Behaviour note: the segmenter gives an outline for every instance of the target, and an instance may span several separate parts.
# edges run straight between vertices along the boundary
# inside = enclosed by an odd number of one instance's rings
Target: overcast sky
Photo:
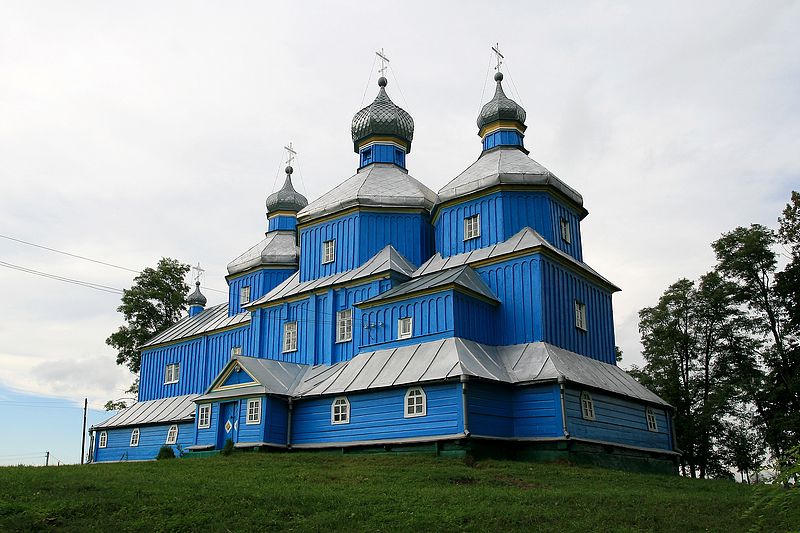
[[[624,290],[614,297],[617,342],[625,353],[623,366],[641,362],[636,311],[655,302],[666,286],[680,277],[696,278],[714,265],[710,242],[735,226],[759,222],[772,227],[800,178],[800,2],[757,2],[378,2],[18,2],[0,2],[0,234],[134,269],[152,266],[164,255],[207,268],[205,286],[225,290],[225,265],[264,236],[264,199],[274,188],[285,144],[291,140],[300,153],[295,184],[311,201],[353,174],[358,164],[348,130],[353,114],[377,94],[374,52],[382,46],[391,59],[388,94],[415,117],[415,139],[406,165],[412,175],[436,191],[465,168],[481,153],[475,120],[482,101],[491,97],[490,46],[498,41],[506,57],[506,91],[527,109],[526,145],[532,157],[583,194],[589,213],[582,226],[585,261]],[[120,325],[119,296],[0,267],[0,423],[16,422],[17,436],[53,414],[41,406],[58,397],[98,406],[121,395],[132,379],[103,340]],[[121,288],[130,286],[133,273],[64,256],[0,238],[0,261],[56,275]],[[42,446],[74,450],[81,433],[55,423],[38,438]],[[0,436],[0,463],[26,446]],[[206,290],[210,305],[224,300],[224,294]]]

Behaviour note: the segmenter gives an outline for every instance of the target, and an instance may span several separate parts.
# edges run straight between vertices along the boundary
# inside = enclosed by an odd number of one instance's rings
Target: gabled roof
[[[610,287],[613,291],[619,291],[620,289],[585,263],[576,259],[570,255],[555,247],[537,232],[529,227],[525,227],[507,240],[497,244],[472,251],[443,258],[438,252],[416,270],[413,274],[413,278],[448,269],[510,254],[521,251],[539,248],[547,249],[561,259],[576,266]]]
[[[475,271],[468,266],[464,265],[452,269],[420,276],[365,301],[360,304],[376,303],[384,300],[413,294],[422,291],[454,285],[461,287],[495,302],[500,302],[492,291]]]
[[[361,266],[355,269],[300,283],[299,271],[265,295],[246,306],[251,307],[278,300],[290,296],[323,287],[331,286],[367,277],[384,272],[394,272],[406,277],[410,277],[415,267],[389,244]]]
[[[375,163],[362,168],[353,176],[312,202],[298,213],[298,223],[304,223],[309,220],[355,206],[390,208],[395,207],[409,207],[430,210],[438,198],[434,192],[396,165],[384,163]]]
[[[499,147],[482,153],[476,161],[439,191],[437,205],[441,203],[501,184],[516,185],[528,185],[551,186],[563,194],[582,209],[583,203],[583,198],[576,190],[570,187],[541,165],[529,157],[516,147]]]
[[[212,332],[216,330],[247,323],[250,321],[250,313],[246,311],[232,316],[228,316],[228,304],[224,303],[208,308],[196,315],[185,317],[175,324],[150,339],[138,348],[143,349],[157,345]]]
[[[93,429],[99,429],[169,422],[187,422],[194,419],[196,394],[185,395],[135,403],[131,406],[121,411],[104,422],[92,426]]]
[[[204,395],[197,397],[194,401],[199,402],[222,398],[228,398],[266,394],[273,394],[287,396],[291,395],[302,376],[310,366],[292,363],[242,356],[234,356],[223,369],[208,389]],[[255,381],[235,386],[227,386],[223,385],[230,373],[237,370],[237,366],[249,374]]]
[[[298,264],[299,248],[296,243],[296,233],[292,230],[278,230],[267,233],[265,238],[228,264],[227,268],[229,275],[240,273],[259,266],[270,265],[285,265],[290,268]]]

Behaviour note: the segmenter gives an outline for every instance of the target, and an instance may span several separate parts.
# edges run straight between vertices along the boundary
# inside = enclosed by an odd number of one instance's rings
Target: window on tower
[[[283,353],[297,351],[298,323],[295,321],[284,323]]]
[[[334,262],[335,258],[335,240],[327,240],[323,242],[322,259],[322,263],[325,264]]]
[[[572,243],[571,242],[571,234],[569,221],[565,218],[561,217],[560,220],[560,224],[561,236],[562,240],[568,244]]]
[[[165,366],[165,375],[164,384],[173,384],[178,383],[179,379],[180,370],[179,363],[172,363]]]
[[[250,302],[251,288],[250,286],[244,286],[240,288],[239,300],[240,306]]]
[[[583,331],[587,331],[587,325],[586,306],[587,305],[577,300],[575,302],[575,324],[577,328]]]
[[[337,335],[336,342],[338,343],[347,342],[352,340],[352,309],[347,309],[337,312]]]
[[[412,337],[413,331],[413,324],[412,317],[406,317],[398,320],[398,339],[406,339]]]
[[[238,356],[242,355],[242,347],[240,346],[236,346],[232,348],[231,349],[231,356]]]
[[[476,214],[471,216],[464,219],[464,241],[476,238],[480,236],[480,214]]]

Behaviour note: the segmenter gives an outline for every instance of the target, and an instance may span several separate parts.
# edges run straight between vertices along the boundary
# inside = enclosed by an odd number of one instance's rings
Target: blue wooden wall
[[[300,400],[295,403],[292,421],[292,444],[345,443],[349,441],[401,439],[442,435],[452,435],[463,431],[463,420],[460,382],[423,386],[427,399],[427,416],[404,419],[404,407],[406,388],[384,390],[347,395],[350,405],[351,422],[347,424],[332,425],[330,421],[333,397]]]
[[[276,215],[268,218],[268,231],[283,230],[295,230],[297,222],[295,216],[283,215]]]
[[[505,241],[525,227],[531,227],[557,248],[582,261],[582,251],[580,227],[580,218],[574,210],[547,192],[523,192],[505,191],[491,193],[471,200],[442,208],[435,221],[435,231],[436,249],[443,257],[468,252]],[[480,237],[464,241],[464,219],[480,213]],[[561,238],[560,217],[567,219],[570,225],[571,239],[568,243]]]
[[[523,136],[518,130],[499,130],[484,136],[482,143],[484,151],[499,146],[524,146],[523,140]]]
[[[646,406],[629,400],[595,391],[589,391],[593,401],[596,421],[584,420],[581,413],[580,400],[581,391],[568,387],[566,393],[567,424],[570,435],[575,438],[581,438],[655,449],[672,450],[672,443],[670,422],[664,410],[653,407],[657,422],[658,432],[648,431],[645,412]]]
[[[291,276],[297,270],[289,268],[263,268],[244,274],[228,278],[229,292],[229,315],[233,316],[243,311],[240,301],[240,289],[245,286],[250,286],[251,290],[250,301],[254,301],[267,293]]]
[[[558,385],[553,383],[547,385],[515,387],[513,393],[513,404],[515,420],[515,436],[519,438],[563,437],[563,423],[561,414],[560,389]]]
[[[106,430],[108,439],[106,448],[99,448],[99,435],[101,430],[95,432],[93,456],[93,462],[149,460],[155,459],[161,447],[165,445],[168,431],[171,424],[165,425],[154,425],[138,426],[140,433],[139,445],[135,447],[130,447],[130,438],[134,427],[129,427]],[[179,444],[185,451],[188,446],[194,444],[194,426],[190,423],[178,424],[178,435],[176,444],[171,446],[178,456],[177,447]]]
[[[469,381],[467,391],[469,416],[468,421],[470,432],[475,435],[508,438],[554,438],[563,436],[559,387],[555,384],[515,387],[505,384],[498,384],[476,381]]]
[[[301,251],[300,268],[300,281],[306,281],[327,276],[359,267],[387,245],[391,244],[401,254],[413,264],[418,266],[432,255],[432,230],[427,215],[419,213],[410,213],[358,211],[353,213],[302,228],[300,232]],[[328,240],[335,240],[335,259],[332,263],[322,264],[322,243]]]
[[[453,291],[443,291],[438,293],[406,299],[379,306],[370,307],[363,310],[362,321],[370,327],[360,329],[361,343],[365,351],[388,348],[405,344],[425,342],[440,337],[444,333],[448,332],[451,337],[454,330],[453,307]],[[412,337],[408,339],[398,340],[398,319],[412,317]]]

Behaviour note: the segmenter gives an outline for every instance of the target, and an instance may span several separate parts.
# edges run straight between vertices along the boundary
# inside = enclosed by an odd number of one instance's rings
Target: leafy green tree
[[[135,375],[140,371],[141,355],[140,346],[159,332],[169,327],[178,321],[186,310],[186,298],[190,288],[185,282],[185,276],[190,271],[190,266],[170,258],[161,258],[155,269],[147,268],[135,277],[133,287],[123,290],[122,303],[116,310],[122,314],[126,323],[108,337],[106,343],[117,350],[117,364],[127,366]],[[138,389],[138,378],[127,392],[136,393]],[[120,403],[109,402],[106,408],[120,408]]]

